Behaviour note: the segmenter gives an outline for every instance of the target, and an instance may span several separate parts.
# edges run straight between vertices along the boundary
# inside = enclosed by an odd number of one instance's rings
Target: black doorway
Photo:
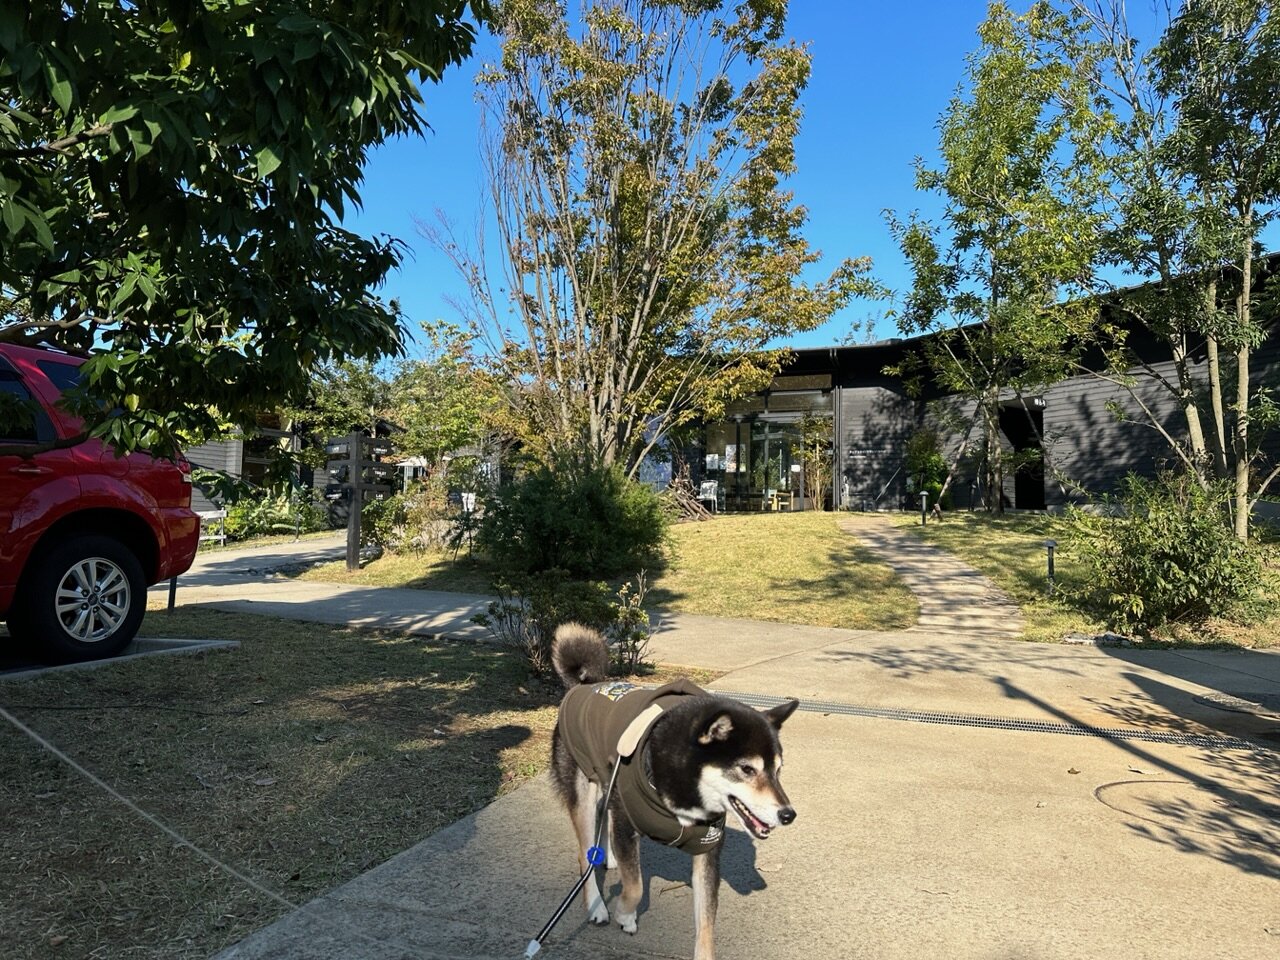
[[[1043,435],[1043,410],[1033,405],[1034,401],[1028,399],[1026,408],[1019,402],[1003,407],[1000,412],[1000,428],[1022,460],[1021,467],[1014,473],[1014,509],[1041,510],[1046,508],[1043,452],[1040,439]]]

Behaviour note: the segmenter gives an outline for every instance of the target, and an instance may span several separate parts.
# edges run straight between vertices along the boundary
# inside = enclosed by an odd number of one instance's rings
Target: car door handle
[[[21,464],[21,465],[10,468],[9,472],[15,474],[31,476],[51,474],[53,472],[52,468],[44,467],[33,464]]]

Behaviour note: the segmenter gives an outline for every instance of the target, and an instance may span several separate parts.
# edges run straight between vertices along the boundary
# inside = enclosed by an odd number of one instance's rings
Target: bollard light
[[[921,507],[921,520],[922,526],[927,525],[928,497],[928,491],[923,489],[920,493]]]
[[[1055,539],[1046,539],[1045,544],[1047,552],[1047,573],[1048,595],[1052,597],[1055,591],[1055,563],[1054,558],[1056,543]]]

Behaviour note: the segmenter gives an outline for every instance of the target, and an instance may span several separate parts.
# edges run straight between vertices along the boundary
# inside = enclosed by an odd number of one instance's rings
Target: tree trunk
[[[1226,414],[1222,405],[1222,369],[1216,335],[1211,334],[1207,341],[1208,357],[1208,393],[1213,410],[1213,474],[1220,480],[1226,480]]]
[[[986,390],[983,400],[984,414],[986,430],[986,450],[988,485],[988,508],[1000,516],[1004,514],[1002,447],[1000,441],[999,414],[999,393],[995,387],[990,387]]]
[[[1252,230],[1246,230],[1241,268],[1242,272],[1241,290],[1238,302],[1238,315],[1242,338],[1236,352],[1237,367],[1236,404],[1233,438],[1235,477],[1234,492],[1235,514],[1235,534],[1242,542],[1248,542],[1250,514],[1249,497],[1249,477],[1250,459],[1248,449],[1248,425],[1250,374],[1250,348],[1248,344],[1248,331],[1251,320],[1252,245]],[[1251,214],[1246,211],[1246,223],[1251,223]]]
[[[1171,337],[1175,367],[1178,379],[1178,402],[1184,413],[1187,422],[1190,453],[1197,477],[1202,485],[1207,487],[1211,466],[1192,377],[1190,371],[1186,333],[1182,333]]]

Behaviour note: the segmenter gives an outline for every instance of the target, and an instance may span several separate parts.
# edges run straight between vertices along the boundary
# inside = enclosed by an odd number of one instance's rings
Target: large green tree
[[[1095,168],[1110,187],[1102,261],[1152,283],[1108,297],[1113,313],[1124,322],[1099,329],[1097,340],[1111,355],[1111,369],[1101,374],[1131,388],[1149,424],[1161,431],[1188,469],[1207,486],[1216,476],[1233,487],[1235,533],[1247,540],[1252,505],[1280,471],[1280,466],[1263,463],[1264,440],[1280,418],[1270,385],[1257,383],[1251,364],[1253,353],[1270,333],[1255,308],[1259,238],[1280,200],[1280,23],[1272,19],[1272,4],[1263,0],[1186,0],[1157,25],[1157,42],[1144,45],[1131,31],[1121,0],[1071,0],[1066,6],[1087,31],[1081,43],[1063,45],[1069,60],[1086,65],[1098,114],[1107,120],[1106,134],[1082,162]],[[1126,349],[1127,333],[1136,326],[1168,345],[1173,358],[1173,374],[1139,360]],[[1141,398],[1152,386],[1174,397],[1185,418],[1186,439],[1162,423],[1156,409]],[[1201,348],[1207,358],[1202,372],[1193,360]]]
[[[975,416],[954,459],[962,457],[978,425],[984,442],[985,490],[990,509],[1003,511],[1004,460],[1000,436],[1000,407],[1007,399],[1063,377],[1069,368],[1064,345],[1080,311],[1063,303],[1087,287],[1099,228],[1093,202],[1094,180],[1064,161],[1066,146],[1076,137],[1078,150],[1088,150],[1089,106],[1078,90],[1082,78],[1062,59],[1048,55],[1046,47],[1071,30],[1066,18],[1045,3],[1035,3],[1025,15],[1016,15],[1003,3],[992,3],[979,30],[981,45],[968,59],[965,82],[940,121],[939,163],[934,169],[917,160],[917,188],[935,193],[945,204],[939,223],[888,214],[889,224],[913,272],[913,284],[895,312],[900,330],[908,336],[932,333],[924,348],[925,374],[946,390],[973,400]],[[955,475],[954,465],[944,484],[944,493]]]
[[[470,53],[478,21],[488,15],[482,0],[64,0],[0,4],[0,295],[15,303],[0,319],[0,341],[99,350],[85,367],[90,394],[79,404],[91,430],[125,447],[169,445],[176,429],[214,429],[216,410],[238,423],[303,392],[316,365],[401,351],[399,315],[375,291],[401,257],[397,240],[364,238],[342,227],[343,211],[358,202],[363,163],[370,149],[396,135],[419,133],[425,127],[417,79],[435,76]]]
[[[500,248],[490,256],[482,249],[469,253],[446,232],[433,235],[458,260],[474,293],[469,320],[487,341],[529,447],[549,454],[568,453],[635,472],[644,454],[692,418],[719,416],[727,399],[767,384],[781,355],[764,349],[780,339],[820,325],[864,283],[865,262],[844,261],[816,284],[802,279],[820,258],[801,235],[806,213],[783,185],[795,169],[794,146],[810,64],[807,50],[783,39],[786,0],[749,0],[733,5],[711,0],[586,0],[571,5],[555,0],[507,0],[499,19],[504,41],[500,66],[480,76],[490,135],[484,146]]]

